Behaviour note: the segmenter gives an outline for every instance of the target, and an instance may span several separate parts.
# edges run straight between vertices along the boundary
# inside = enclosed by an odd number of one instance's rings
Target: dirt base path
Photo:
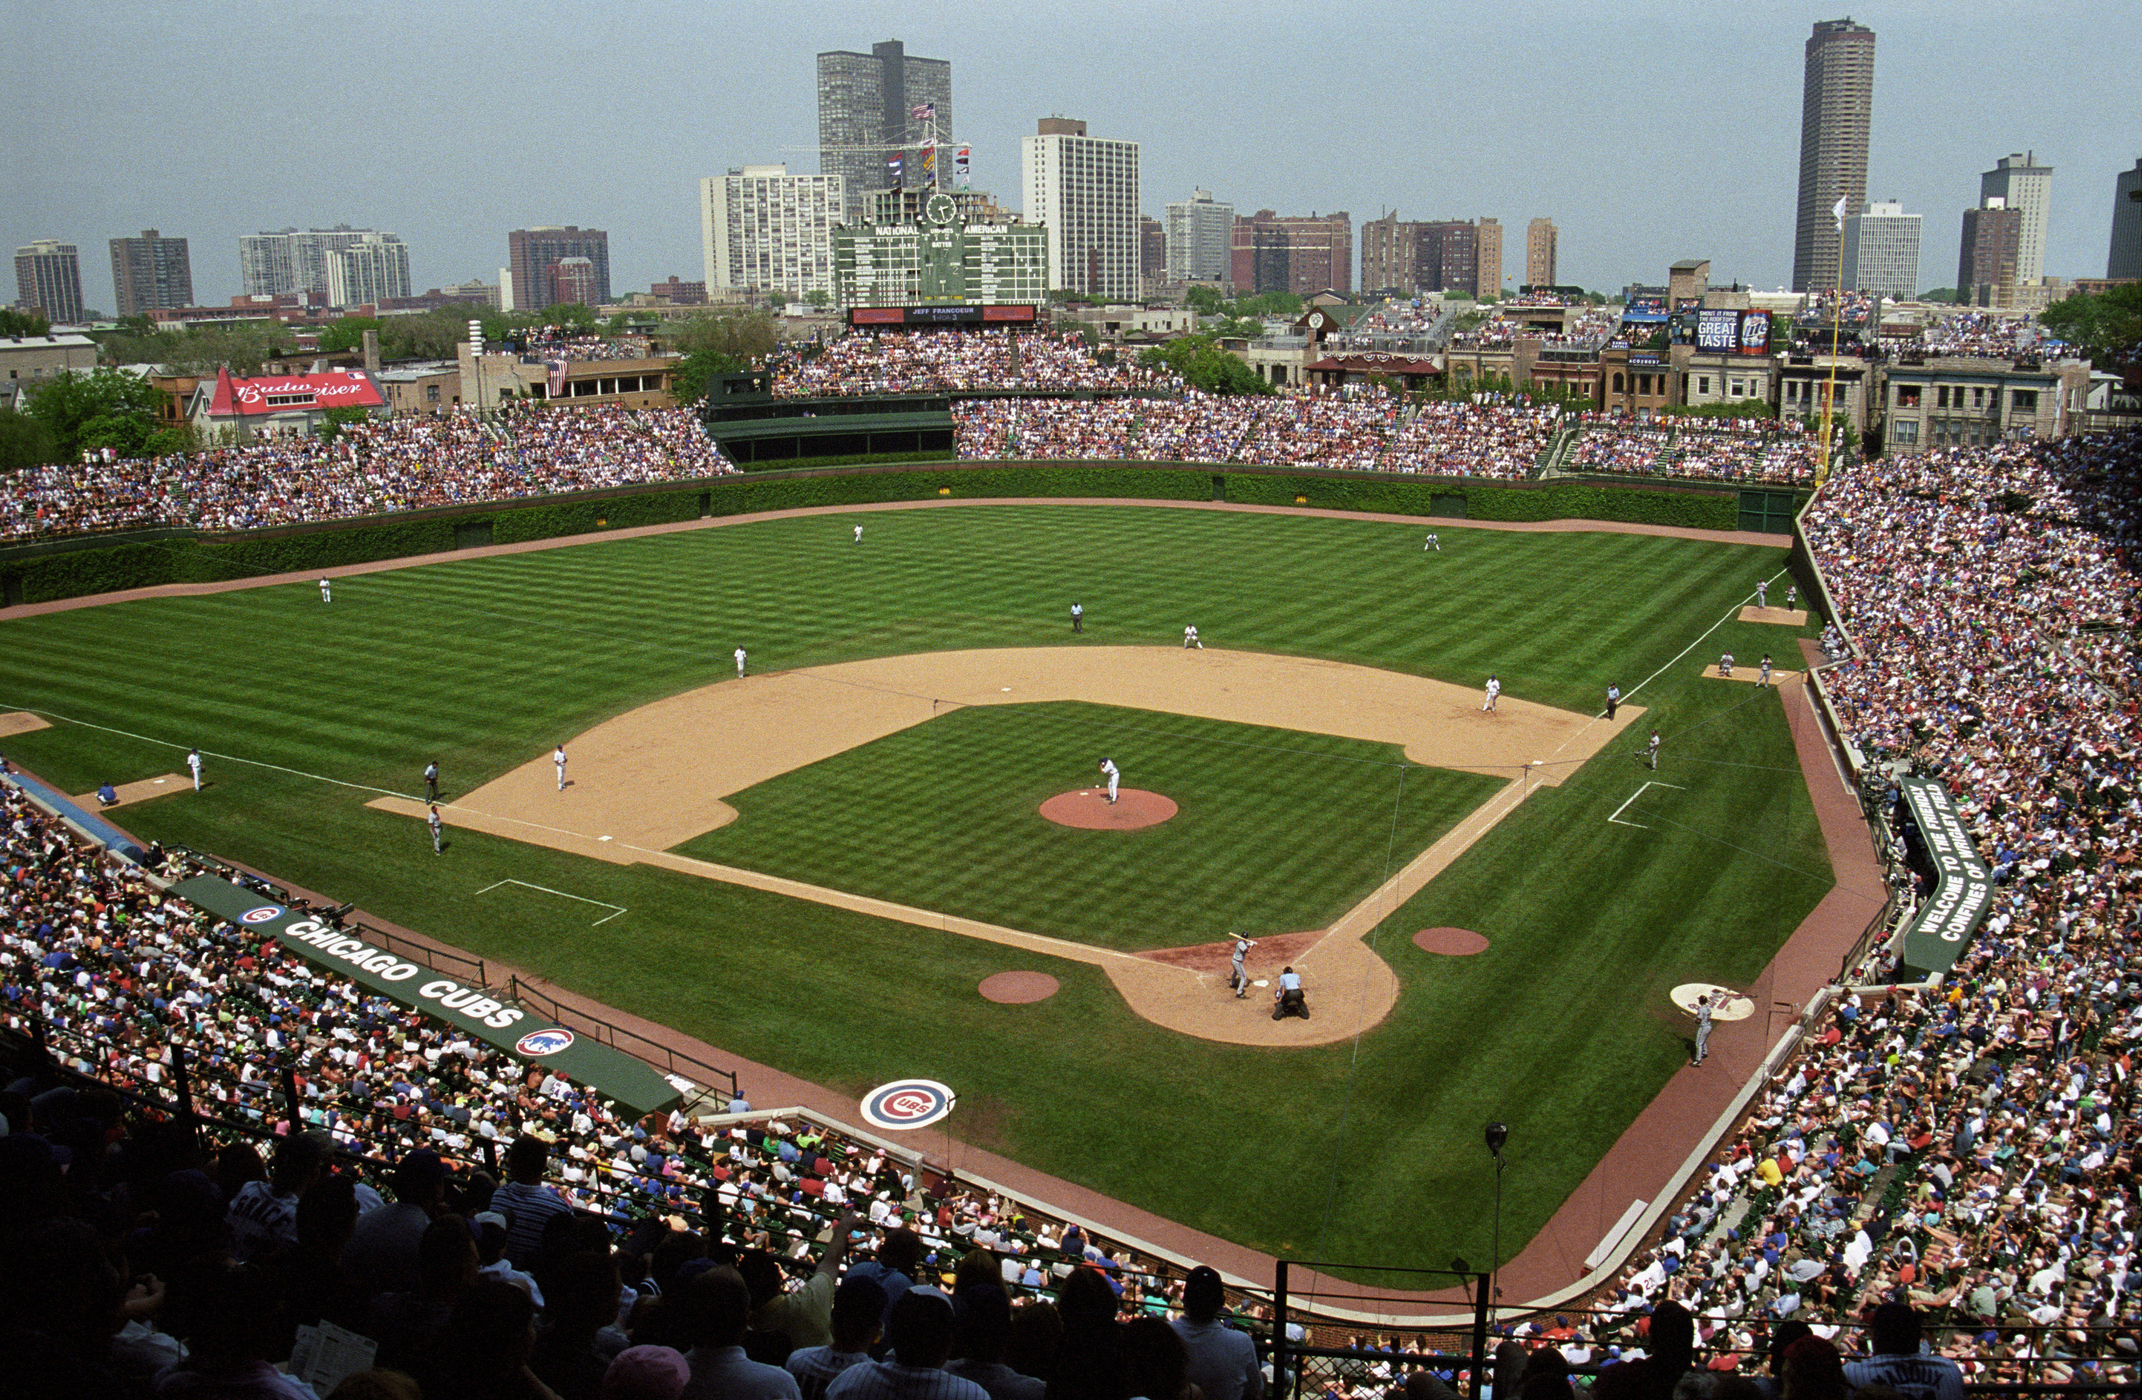
[[[1555,785],[1643,715],[1642,706],[1623,706],[1613,722],[1503,695],[1489,714],[1474,690],[1415,676],[1308,658],[1163,647],[1048,647],[922,653],[727,680],[656,701],[565,739],[568,784],[561,792],[547,753],[441,808],[449,824],[622,864],[645,863],[1101,967],[1138,1015],[1186,1034],[1233,1043],[1298,1046],[1343,1040],[1381,1021],[1398,999],[1397,975],[1365,943],[1366,934],[1539,787]],[[1504,777],[1503,789],[1303,948],[1289,954],[1311,988],[1312,1020],[1271,1021],[1268,1005],[1227,995],[1224,972],[1105,949],[673,854],[671,849],[736,818],[726,798],[766,780],[926,721],[959,706],[1081,701],[1400,744],[1410,762]],[[421,803],[386,796],[368,805],[416,819],[425,815]],[[1255,976],[1277,972],[1256,959]]]

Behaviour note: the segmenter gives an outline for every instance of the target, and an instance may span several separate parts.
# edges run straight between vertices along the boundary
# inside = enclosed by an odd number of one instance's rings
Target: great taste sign
[[[1905,933],[1901,959],[1906,975],[1922,979],[1949,971],[1989,912],[1994,887],[1992,877],[1944,786],[1936,781],[1910,777],[1899,786],[1935,871],[1934,891]]]
[[[221,879],[203,875],[173,886],[173,894],[200,909],[269,936],[297,956],[352,980],[371,991],[455,1027],[531,1065],[552,1070],[639,1114],[667,1110],[682,1097],[671,1083],[643,1061],[565,1027],[530,1015],[525,1009],[434,972],[313,916]]]

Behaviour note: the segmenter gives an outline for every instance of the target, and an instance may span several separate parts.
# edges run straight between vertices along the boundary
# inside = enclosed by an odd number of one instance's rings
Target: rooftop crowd
[[[232,530],[527,497],[655,481],[699,478],[734,471],[688,409],[632,410],[611,406],[551,409],[528,406],[484,418],[465,413],[372,419],[344,426],[333,442],[320,437],[287,438],[164,458],[85,462],[26,468],[7,478],[0,500],[0,543],[58,534],[162,526]]]
[[[527,331],[523,354],[547,361],[599,361],[644,359],[653,353],[649,340],[643,336],[614,337],[590,333],[576,333],[560,327],[538,327]]]
[[[2052,355],[2065,348],[2065,343],[2041,330],[2033,317],[2000,316],[1986,311],[1965,311],[1937,317],[1922,326],[1915,347],[1929,355],[2012,359],[2025,354]]]
[[[1139,388],[1174,388],[1174,376],[1132,365],[1100,363],[1076,334],[1047,331],[947,330],[851,332],[815,348],[774,358],[776,397],[992,391],[1094,390],[1121,394]]]

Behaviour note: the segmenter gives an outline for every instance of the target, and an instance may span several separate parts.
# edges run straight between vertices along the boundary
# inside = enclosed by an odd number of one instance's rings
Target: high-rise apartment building
[[[536,226],[508,232],[509,258],[516,310],[540,310],[559,303],[554,294],[552,269],[565,259],[585,259],[592,270],[592,288],[585,286],[583,278],[574,285],[590,291],[593,298],[583,303],[592,307],[611,301],[610,266],[606,231],[575,226]]]
[[[37,240],[16,249],[15,265],[19,304],[36,310],[54,325],[79,323],[84,319],[77,245],[50,240]]]
[[[1326,289],[1350,294],[1353,287],[1353,239],[1350,213],[1342,211],[1330,215],[1280,216],[1268,209],[1234,220],[1231,242],[1229,275],[1238,293],[1290,293],[1308,298]]]
[[[115,294],[115,315],[122,317],[135,316],[159,309],[174,309],[194,305],[188,240],[162,237],[156,229],[147,229],[139,236],[109,239]]]
[[[1503,281],[1503,236],[1500,221],[1483,215],[1476,224],[1476,296],[1500,293]]]
[[[1084,121],[1050,116],[1039,121],[1036,135],[1021,139],[1022,184],[1025,222],[1043,224],[1048,230],[1049,290],[1065,290],[1107,300],[1133,301],[1142,293],[1140,223],[1139,147],[1137,142],[1090,137]]]
[[[357,241],[325,254],[327,304],[331,307],[377,306],[388,299],[411,296],[408,247],[394,234],[366,231]]]
[[[1165,208],[1165,277],[1168,282],[1223,281],[1229,277],[1231,238],[1235,215],[1232,203],[1215,200],[1209,191],[1195,188],[1188,200],[1168,203]]]
[[[2044,254],[2050,202],[2050,190],[2054,167],[2037,165],[2032,152],[1999,157],[1993,170],[1981,173],[1980,205],[1990,198],[2000,198],[2006,208],[2020,212],[2021,226],[2014,279],[2020,284],[2036,282],[2044,276]]]
[[[1526,285],[1539,286],[1557,286],[1557,244],[1558,232],[1555,224],[1549,218],[1534,218],[1528,226],[1526,252]]]
[[[1898,201],[1872,202],[1864,212],[1847,217],[1843,234],[1843,287],[1906,301],[1915,297],[1919,289],[1919,262],[1921,242],[1921,215],[1906,214]]]
[[[872,191],[928,185],[944,189],[956,183],[950,164],[953,139],[953,106],[950,61],[908,56],[900,39],[874,43],[870,52],[832,51],[817,54],[820,174],[841,177],[845,193],[844,222],[860,223],[868,216]]]
[[[2108,279],[2142,279],[2142,158],[2138,158],[2134,168],[2117,174],[2106,275]]]
[[[845,192],[840,174],[790,175],[783,164],[747,166],[701,181],[702,247],[707,291],[739,290],[761,295],[777,292],[799,301],[814,291],[834,292],[833,228],[844,222]]]
[[[242,287],[247,296],[300,295],[326,300],[328,296],[328,256],[368,242],[401,243],[398,235],[339,224],[332,229],[298,230],[294,228],[239,237]],[[406,269],[406,250],[401,258]]]
[[[1141,283],[1152,285],[1165,280],[1166,258],[1166,238],[1165,227],[1161,221],[1142,216],[1139,220],[1140,260]]]
[[[2013,299],[2023,226],[2022,211],[2005,207],[1999,196],[1985,199],[1979,207],[1966,210],[1963,216],[1956,290],[1960,301],[1966,305],[2007,306]]]
[[[1848,18],[1817,22],[1805,47],[1803,111],[1792,290],[1801,291],[1829,288],[1841,273],[1839,219],[1861,211],[1865,198],[1877,37],[1871,29]]]

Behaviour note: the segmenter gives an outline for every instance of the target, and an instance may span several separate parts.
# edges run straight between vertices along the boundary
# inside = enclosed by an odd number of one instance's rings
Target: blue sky
[[[609,229],[615,289],[700,274],[697,180],[739,164],[778,161],[815,169],[814,53],[901,37],[911,53],[952,60],[958,140],[974,147],[974,184],[1013,199],[1019,138],[1051,112],[1087,119],[1093,134],[1139,140],[1146,213],[1200,185],[1240,208],[1419,218],[1496,216],[1506,227],[1505,271],[1521,276],[1523,225],[1544,214],[1560,226],[1561,279],[1604,289],[1662,278],[1675,258],[1710,257],[1716,280],[1775,287],[1789,276],[1804,42],[1814,21],[1850,14],[1879,33],[1869,194],[1925,216],[1921,285],[1952,283],[1960,215],[1998,155],[2027,150],[2055,168],[2046,264],[2053,276],[2103,275],[2115,174],[2142,156],[2142,26],[2118,4],[1899,0],[1844,6],[1765,3],[1538,3],[1513,8],[1435,3],[962,3],[455,3],[118,3],[24,8],[0,33],[16,129],[0,172],[0,245],[53,236],[82,246],[85,300],[111,309],[108,239],[150,227],[190,239],[197,300],[221,302],[240,290],[235,240],[248,231],[341,222],[396,230],[410,244],[417,287],[497,277],[509,228],[564,222]]]

